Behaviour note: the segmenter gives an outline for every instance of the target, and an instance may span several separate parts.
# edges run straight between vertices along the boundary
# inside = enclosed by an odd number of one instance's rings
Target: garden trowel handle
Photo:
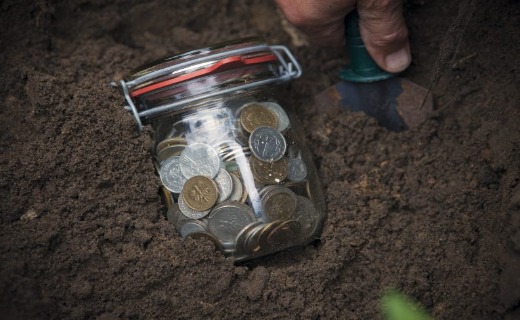
[[[371,82],[383,80],[395,76],[395,74],[389,73],[381,69],[373,60],[366,49],[360,34],[359,21],[359,16],[357,10],[354,10],[345,17],[345,32],[347,48],[351,61],[350,65],[340,71],[340,75],[342,79],[353,82]]]

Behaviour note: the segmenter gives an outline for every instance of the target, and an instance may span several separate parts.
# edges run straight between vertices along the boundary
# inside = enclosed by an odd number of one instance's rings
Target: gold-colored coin
[[[272,230],[267,236],[267,243],[273,251],[282,249],[289,246],[294,245],[300,242],[301,236],[301,226],[299,222],[294,220],[285,221]]]
[[[185,138],[175,137],[173,138],[165,139],[158,144],[156,148],[156,157],[159,163],[171,157],[175,156],[179,156],[180,154],[185,148],[187,144]]]
[[[287,175],[288,161],[285,157],[277,161],[268,162],[264,162],[259,160],[255,157],[250,157],[249,162],[255,179],[264,184],[278,184],[282,182],[286,179]]]
[[[174,204],[174,200],[170,191],[163,186],[161,186],[160,191],[160,196],[163,203],[166,207],[168,210]]]
[[[268,239],[272,232],[280,226],[285,221],[278,220],[266,224],[257,232],[255,240],[252,244],[253,249],[251,250],[255,253],[268,250],[270,248]]]
[[[240,114],[240,122],[242,127],[246,132],[251,133],[257,128],[262,126],[266,126],[274,128],[277,128],[278,122],[275,114],[267,108],[259,104],[254,103],[248,105],[243,108]]]
[[[283,187],[277,186],[277,187],[265,193],[265,194],[262,198],[262,202],[264,206],[265,212],[269,216],[270,221],[281,220],[287,220],[291,219],[295,211],[297,202],[296,201],[296,195],[290,189]]]
[[[249,245],[250,238],[257,232],[258,228],[260,228],[265,224],[260,221],[254,221],[245,227],[238,233],[236,243],[236,251],[238,255],[242,254],[248,257],[252,250]]]
[[[176,145],[183,145],[185,146],[187,144],[186,139],[185,139],[181,137],[172,137],[163,140],[157,144],[156,149],[155,149],[157,154],[158,153],[165,148],[169,146]]]
[[[203,176],[194,176],[186,181],[183,187],[181,194],[187,206],[196,211],[202,212],[210,209],[214,206],[218,199],[218,191],[217,186],[213,180],[207,177]]]

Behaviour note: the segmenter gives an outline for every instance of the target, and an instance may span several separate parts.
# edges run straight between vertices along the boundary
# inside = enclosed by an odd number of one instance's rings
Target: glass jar
[[[154,137],[153,160],[162,182],[162,196],[167,209],[167,218],[183,238],[194,237],[209,239],[225,254],[242,261],[273,253],[292,246],[307,244],[318,238],[326,216],[324,198],[310,153],[304,144],[302,132],[297,119],[278,101],[277,87],[301,75],[300,66],[286,47],[268,45],[258,38],[247,38],[177,55],[137,69],[120,82],[129,109],[133,114],[140,129],[145,125],[151,125]]]

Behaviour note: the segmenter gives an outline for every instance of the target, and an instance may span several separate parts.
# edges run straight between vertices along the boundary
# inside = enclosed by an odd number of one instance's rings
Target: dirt
[[[465,1],[461,5],[446,1],[407,1],[405,9],[415,63],[402,76],[426,87],[431,84],[436,101],[436,114],[420,128],[400,133],[388,132],[365,115],[346,111],[335,117],[311,111],[312,96],[338,80],[337,72],[347,59],[342,49],[313,48],[286,27],[272,2],[216,0],[210,1],[41,1],[3,1],[0,6],[2,61],[0,68],[1,120],[0,310],[3,319],[190,319],[217,318],[380,319],[379,299],[384,291],[393,287],[421,303],[436,319],[520,319],[520,63],[519,1]],[[182,241],[164,217],[158,190],[159,182],[148,153],[149,131],[139,135],[131,116],[123,109],[122,95],[107,84],[137,66],[162,56],[250,35],[264,36],[269,43],[289,45],[302,64],[305,75],[285,90],[306,128],[308,144],[314,156],[325,191],[329,216],[318,244],[297,248],[245,265],[235,265],[202,240]],[[442,41],[453,32],[458,32],[451,42]]]

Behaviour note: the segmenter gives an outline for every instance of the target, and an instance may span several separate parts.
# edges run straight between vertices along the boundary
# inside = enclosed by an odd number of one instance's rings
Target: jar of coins
[[[326,215],[323,195],[311,156],[303,141],[301,129],[296,119],[279,100],[275,89],[301,75],[300,66],[288,49],[282,46],[271,46],[256,38],[250,38],[176,55],[137,69],[120,82],[128,110],[132,112],[139,127],[149,124],[153,128],[154,144],[152,152],[155,165],[162,182],[161,193],[167,208],[167,218],[182,237],[204,238],[210,240],[225,254],[233,257],[239,262],[279,251],[292,246],[307,244],[318,238]]]

